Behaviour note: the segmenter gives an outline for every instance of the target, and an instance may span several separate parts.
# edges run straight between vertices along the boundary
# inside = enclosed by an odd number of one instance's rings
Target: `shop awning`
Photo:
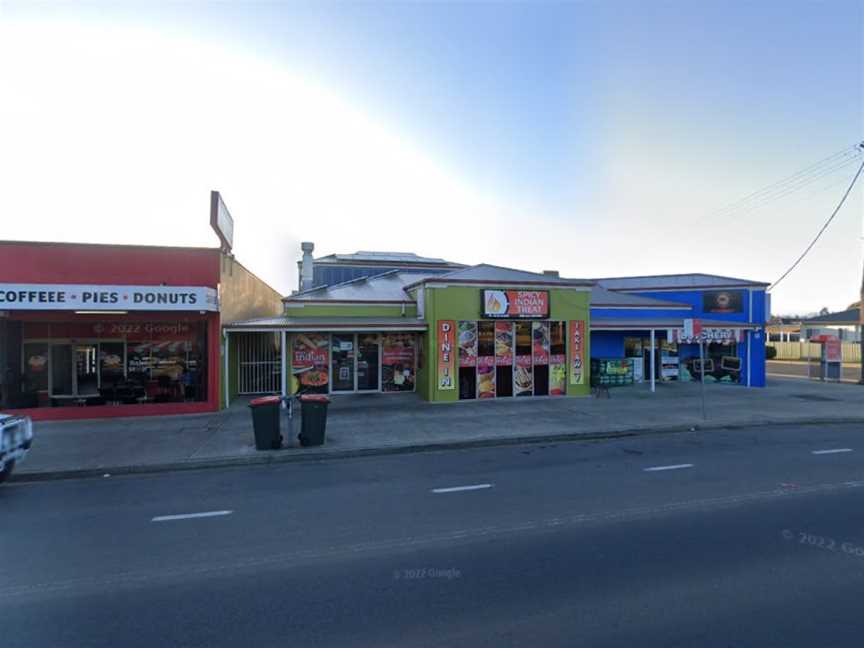
[[[269,318],[261,318],[237,322],[229,324],[224,327],[228,332],[258,332],[273,331],[306,332],[368,332],[391,331],[422,332],[427,330],[427,325],[425,321],[410,317],[317,317],[301,318],[280,316]]]
[[[625,330],[642,331],[684,328],[684,318],[669,317],[671,318],[591,318],[590,327],[592,331],[599,330]],[[704,328],[733,329],[759,329],[761,325],[745,322],[735,322],[707,319],[700,319]]]

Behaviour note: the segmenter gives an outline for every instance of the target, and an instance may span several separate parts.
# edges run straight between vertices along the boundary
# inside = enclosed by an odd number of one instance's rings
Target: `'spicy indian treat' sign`
[[[454,376],[455,372],[456,346],[456,328],[454,320],[439,320],[437,330],[438,362],[438,390],[451,390],[455,389],[455,380]]]
[[[570,339],[570,348],[569,352],[570,358],[570,385],[580,385],[584,383],[584,372],[585,324],[585,320],[571,320],[569,323]]]
[[[549,291],[535,290],[483,290],[482,295],[482,317],[517,319],[546,318],[549,314]]]

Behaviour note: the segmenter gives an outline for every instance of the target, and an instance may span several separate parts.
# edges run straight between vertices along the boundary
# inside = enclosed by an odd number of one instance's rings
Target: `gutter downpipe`
[[[286,348],[287,336],[286,332],[284,329],[280,332],[281,338],[281,395],[286,398],[288,394],[287,381],[287,346]],[[283,400],[283,407],[286,407],[286,405]]]
[[[655,329],[650,329],[650,363],[651,385],[651,392],[654,393],[655,391],[655,375],[656,371],[655,362]]]
[[[229,368],[229,351],[230,347],[229,340],[229,333],[227,329],[223,329],[223,334],[225,346],[224,359],[224,379],[225,399],[226,409],[230,408],[230,391]]]
[[[752,372],[752,362],[751,343],[753,331],[748,329],[746,332],[747,373],[747,387],[751,388]],[[753,322],[753,294],[752,289],[748,289],[748,319],[752,325]]]

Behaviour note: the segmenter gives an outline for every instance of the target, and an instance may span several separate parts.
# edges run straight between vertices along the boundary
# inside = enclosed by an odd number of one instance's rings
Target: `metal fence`
[[[238,357],[238,394],[281,393],[281,339],[279,333],[235,333],[230,336],[236,339],[236,350]]]
[[[810,342],[768,342],[767,346],[775,348],[777,351],[776,360],[818,360],[821,356],[821,344]],[[861,344],[857,342],[842,342],[842,356],[843,362],[857,363],[861,361]]]

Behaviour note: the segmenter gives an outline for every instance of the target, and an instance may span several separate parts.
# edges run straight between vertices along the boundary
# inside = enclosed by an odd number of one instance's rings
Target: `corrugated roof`
[[[406,285],[420,281],[428,277],[441,276],[441,275],[419,271],[415,272],[403,270],[392,270],[373,276],[356,278],[345,282],[328,286],[323,286],[296,293],[283,299],[284,302],[323,301],[395,302],[409,302],[413,301],[403,289]]]
[[[428,329],[425,321],[409,317],[323,317],[301,318],[286,316],[278,316],[266,318],[258,318],[232,323],[224,328],[229,329],[285,329],[297,331],[320,331],[339,330],[348,332],[353,331],[394,330],[422,331]]]
[[[594,285],[591,291],[591,307],[601,308],[605,306],[610,307],[624,307],[645,308],[668,309],[670,308],[692,310],[690,305],[677,302],[665,301],[622,292],[617,292],[609,290],[599,285]]]
[[[333,254],[314,259],[314,263],[322,263],[327,264],[343,262],[366,262],[379,264],[386,263],[408,264],[450,265],[462,268],[461,264],[453,263],[441,258],[423,257],[414,253],[406,252],[362,251],[348,254]]]
[[[860,323],[860,309],[857,308],[844,311],[832,313],[807,319],[800,322],[803,324],[839,324],[844,325]]]
[[[479,264],[441,275],[434,275],[431,279],[437,281],[448,282],[516,284],[524,283],[529,284],[555,284],[575,286],[589,286],[594,284],[590,280],[578,279],[564,279],[555,276],[486,264]]]
[[[658,275],[608,278],[599,278],[594,280],[600,285],[611,290],[631,290],[672,289],[677,288],[684,289],[741,286],[757,286],[761,287],[768,286],[768,283],[760,282],[737,278],[700,273]]]

